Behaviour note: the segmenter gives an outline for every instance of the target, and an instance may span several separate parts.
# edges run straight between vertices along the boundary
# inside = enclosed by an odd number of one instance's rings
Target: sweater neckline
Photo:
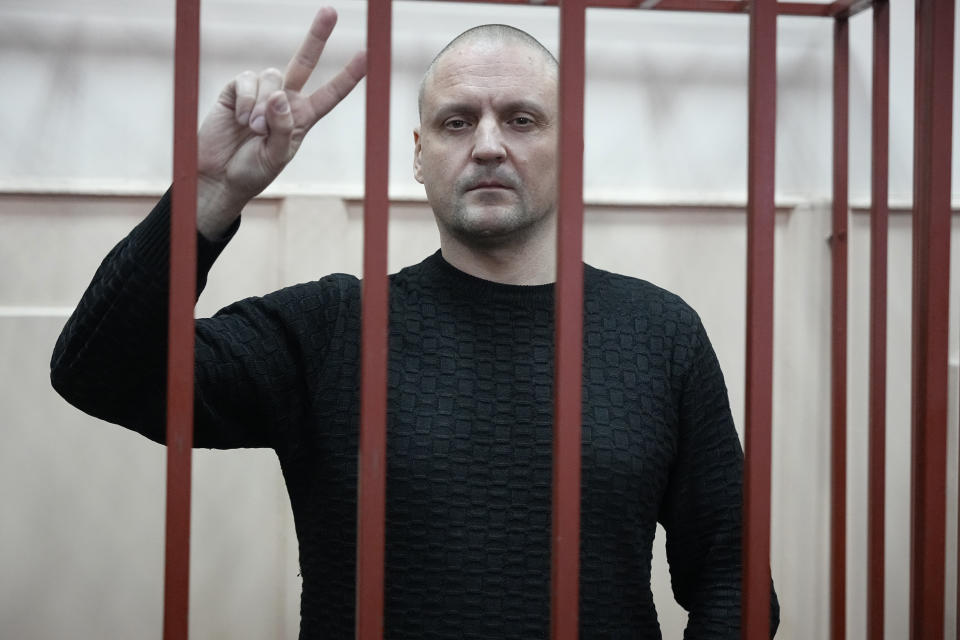
[[[458,294],[468,298],[490,302],[499,302],[531,307],[541,307],[546,304],[553,304],[555,283],[536,285],[516,285],[499,283],[474,276],[459,269],[444,259],[439,249],[434,254],[425,259],[421,264],[425,271],[436,278]]]

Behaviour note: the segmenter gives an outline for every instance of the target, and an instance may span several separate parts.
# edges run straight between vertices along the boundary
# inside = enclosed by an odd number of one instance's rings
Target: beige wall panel
[[[830,466],[829,447],[830,422],[829,397],[830,254],[826,240],[830,230],[830,206],[804,206],[789,215],[775,246],[774,368],[771,549],[773,575],[782,607],[781,638],[826,638],[829,634],[829,591],[826,587],[829,567]]]
[[[912,221],[909,215],[895,212],[889,219],[889,243],[887,332],[886,498],[885,629],[888,638],[905,638],[909,636],[911,433]],[[848,459],[848,633],[852,638],[865,633],[866,617],[865,603],[866,581],[868,437],[868,401],[870,225],[868,214],[857,213],[850,218],[850,285],[848,418],[849,422]],[[949,431],[948,466],[947,590],[945,623],[952,633],[956,618],[956,458],[957,454],[956,439],[956,378],[952,378]],[[949,360],[955,363],[960,357],[960,322],[958,316],[960,299],[960,217],[953,215],[951,236]]]
[[[49,385],[49,357],[63,318],[4,318],[0,318],[0,349],[5,355],[0,370],[0,403],[5,446],[0,449],[0,499],[7,508],[0,529],[0,636],[20,639],[83,638],[123,639],[160,637],[162,600],[165,449],[137,435],[80,413],[58,397]],[[298,623],[299,583],[292,518],[277,460],[271,451],[240,451],[216,453],[198,451],[195,455],[191,622],[194,637],[264,638],[295,637]]]
[[[96,269],[107,252],[145,214],[143,203],[134,198],[8,196],[0,196],[0,255],[8,267],[0,270],[0,306],[74,306]]]
[[[49,358],[63,318],[0,318],[0,350],[4,355],[0,369],[0,406],[4,446],[0,448],[0,500],[5,507],[0,528],[0,636],[25,640],[78,637],[112,639],[157,637],[161,619],[163,551],[163,450],[136,435],[86,416],[64,403],[49,385]]]
[[[0,254],[5,268],[0,271],[0,307],[74,307],[107,252],[147,214],[159,197],[58,196],[40,195],[0,195]],[[276,223],[277,201],[257,200],[246,208],[241,228],[231,245],[231,251],[217,263],[215,271],[217,284],[205,295],[202,308],[217,308],[242,296],[265,293],[279,286],[280,238]]]

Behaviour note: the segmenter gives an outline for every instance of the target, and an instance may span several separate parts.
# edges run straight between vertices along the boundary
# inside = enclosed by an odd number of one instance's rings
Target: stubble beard
[[[464,245],[484,249],[509,246],[519,246],[525,244],[543,225],[549,216],[549,211],[531,211],[524,201],[485,204],[464,202],[462,199],[455,204],[449,217],[440,217],[441,224],[448,233]]]

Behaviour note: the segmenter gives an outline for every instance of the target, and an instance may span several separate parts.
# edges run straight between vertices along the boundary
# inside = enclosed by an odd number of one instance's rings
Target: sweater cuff
[[[198,273],[202,273],[206,274],[212,267],[215,261],[239,229],[241,218],[239,215],[228,228],[222,238],[214,241],[208,239],[197,231],[197,238],[198,246],[197,257]]]
[[[171,210],[172,186],[163,195],[146,218],[134,228],[131,234],[131,241],[135,245],[138,258],[146,269],[169,270]],[[240,223],[240,216],[230,226],[222,239],[211,241],[196,232],[197,250],[197,295],[206,284],[207,275],[216,260],[238,230]]]

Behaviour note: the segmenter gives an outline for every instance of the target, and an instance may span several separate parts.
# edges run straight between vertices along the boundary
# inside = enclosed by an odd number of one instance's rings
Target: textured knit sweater
[[[390,277],[385,638],[543,639],[549,635],[554,287],[499,285],[458,271],[437,254]],[[587,267],[585,273],[580,610],[580,638],[661,638],[650,586],[652,546],[657,522],[664,524],[674,597],[690,614],[685,639],[739,639],[741,560],[741,453],[720,368],[698,316],[681,299],[649,283]],[[275,450],[287,485],[298,536],[302,577],[301,638],[350,638],[354,634],[360,281],[342,273],[235,303],[196,325],[195,445],[203,448],[269,447]],[[66,399],[85,411],[163,443],[169,204],[168,196],[107,256],[59,338],[52,360],[52,384]],[[199,239],[199,289],[222,247]]]

